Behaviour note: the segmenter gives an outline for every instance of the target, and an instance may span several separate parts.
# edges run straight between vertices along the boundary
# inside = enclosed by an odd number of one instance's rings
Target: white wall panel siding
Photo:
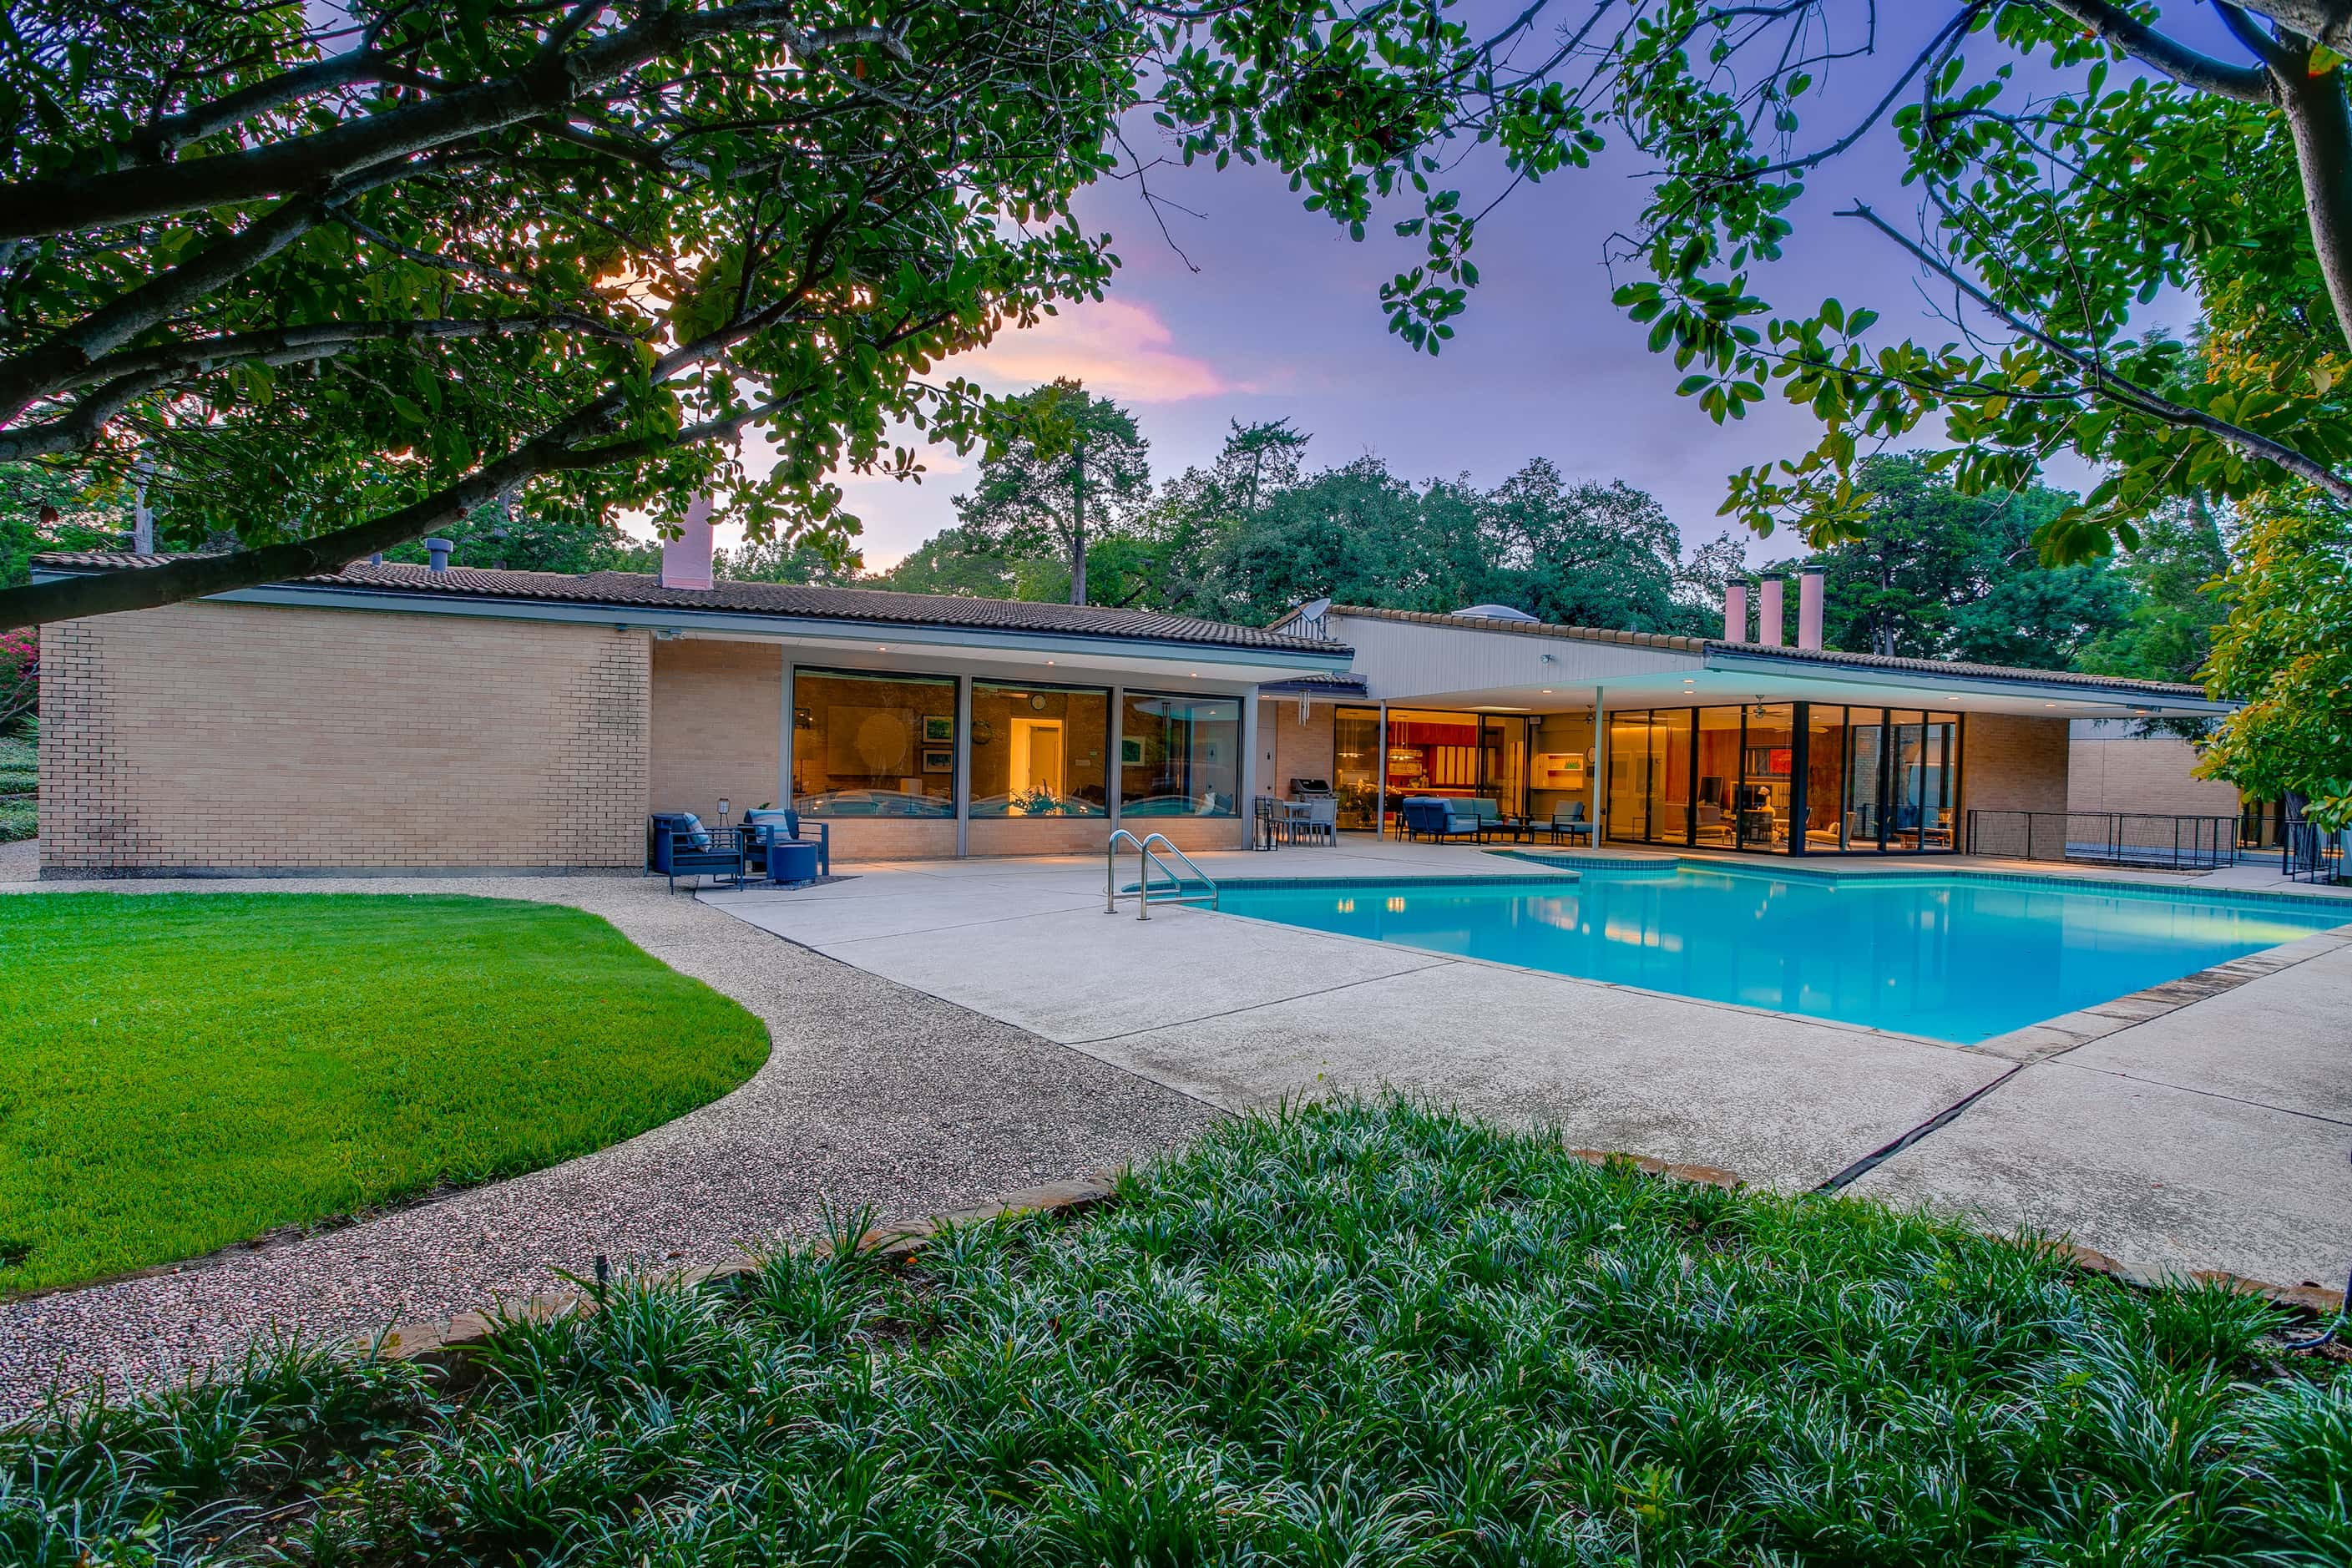
[[[1354,672],[1365,679],[1370,697],[1398,703],[1444,693],[1486,691],[1500,688],[1585,688],[1570,700],[1580,703],[1594,682],[1699,669],[1703,655],[1668,648],[1348,616],[1335,610],[1328,618],[1328,636],[1355,647]]]

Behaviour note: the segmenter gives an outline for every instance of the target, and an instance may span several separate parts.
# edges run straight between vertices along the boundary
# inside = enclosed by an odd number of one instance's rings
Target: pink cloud
[[[1035,327],[1003,331],[986,348],[950,359],[949,366],[998,390],[1023,388],[1062,376],[1076,376],[1092,392],[1130,403],[1171,403],[1244,389],[1223,380],[1209,363],[1174,351],[1175,334],[1150,308],[1128,300],[1108,300],[1062,306],[1057,315],[1042,318]]]

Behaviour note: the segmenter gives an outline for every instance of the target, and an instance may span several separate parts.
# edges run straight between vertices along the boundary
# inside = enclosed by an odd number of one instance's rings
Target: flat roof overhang
[[[793,651],[797,661],[869,668],[903,667],[907,657],[922,657],[929,668],[950,673],[1016,668],[1044,681],[1044,667],[1076,674],[1139,675],[1161,681],[1196,679],[1221,686],[1244,687],[1309,674],[1345,673],[1349,655],[1076,633],[1050,633],[800,617],[642,605],[586,604],[286,583],[211,595],[212,602],[359,610],[600,626],[671,637],[770,643]]]
[[[1799,669],[1791,660],[1745,657],[1727,650],[1658,660],[1661,668],[1609,677],[1597,683],[1610,710],[1796,701],[2074,719],[2208,718],[2234,712],[2237,703],[2057,680],[1906,671],[1810,662]],[[1508,686],[1452,691],[1381,695],[1391,707],[1514,712],[1591,711],[1596,682],[1562,679],[1549,686]]]

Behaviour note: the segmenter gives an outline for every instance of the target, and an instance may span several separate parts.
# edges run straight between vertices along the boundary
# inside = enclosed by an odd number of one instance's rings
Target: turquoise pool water
[[[1584,868],[1580,880],[1480,886],[1475,882],[1252,888],[1244,881],[1223,884],[1217,907],[1226,912],[1613,983],[1969,1044],[2352,921],[2352,909],[2201,898],[2183,891],[1946,877],[1790,878],[1754,869],[1684,867],[1675,869]]]

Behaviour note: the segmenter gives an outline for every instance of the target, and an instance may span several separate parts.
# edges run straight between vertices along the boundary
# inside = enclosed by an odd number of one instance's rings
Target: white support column
[[[780,706],[780,734],[778,752],[778,782],[776,805],[782,809],[795,809],[793,782],[793,757],[795,708],[793,698],[794,668],[788,650],[781,648],[782,674]]]
[[[1605,690],[1597,684],[1593,689],[1593,759],[1591,784],[1593,801],[1591,815],[1594,822],[1593,847],[1597,849],[1608,837],[1606,772],[1608,763]]]
[[[967,674],[957,677],[953,795],[956,827],[956,854],[960,858],[968,855],[969,812],[971,790],[971,678]]]
[[[1243,823],[1254,830],[1254,800],[1257,792],[1260,768],[1259,743],[1260,720],[1260,699],[1258,688],[1253,685],[1244,699],[1241,714],[1243,755],[1236,770],[1236,811]]]
[[[1385,699],[1379,702],[1379,715],[1375,766],[1376,786],[1376,807],[1374,820],[1376,838],[1384,838],[1386,834],[1386,784],[1388,752],[1388,710]]]
[[[1119,825],[1121,811],[1124,688],[1115,686],[1110,689],[1106,765],[1106,790],[1109,826],[1106,832],[1115,831]]]

